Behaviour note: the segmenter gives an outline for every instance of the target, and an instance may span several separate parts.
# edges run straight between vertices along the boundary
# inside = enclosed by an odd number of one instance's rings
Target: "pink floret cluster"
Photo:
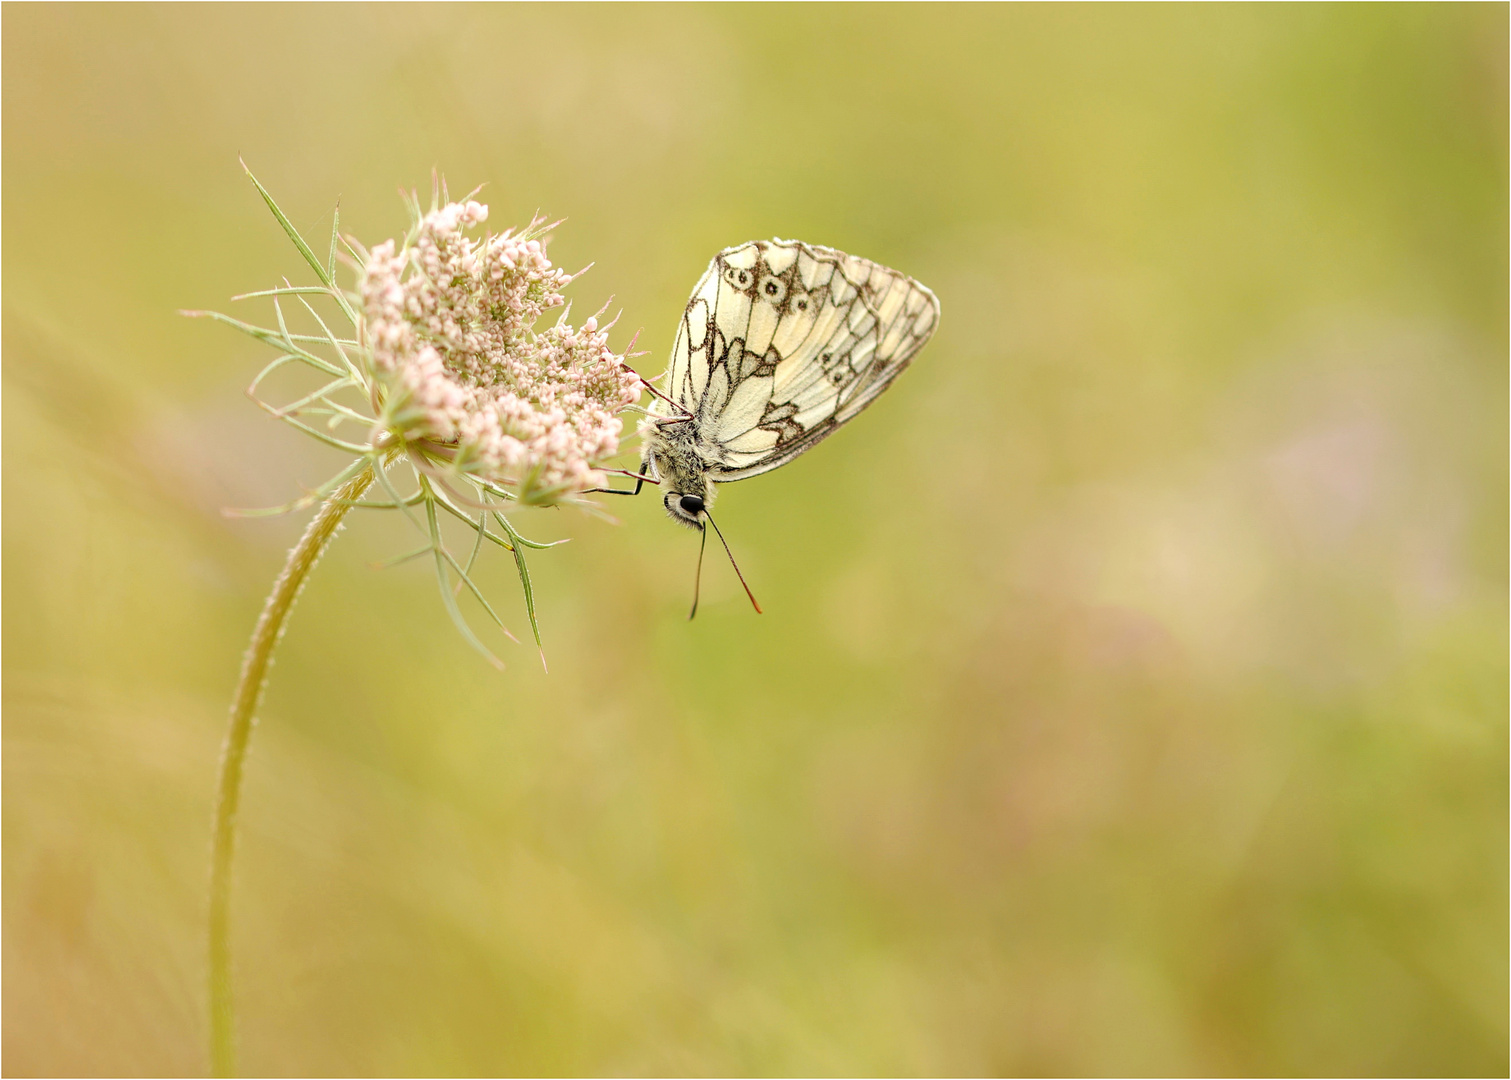
[[[547,259],[538,220],[521,236],[512,231],[475,238],[465,234],[487,220],[487,206],[471,200],[430,211],[403,247],[390,240],[370,251],[361,284],[366,334],[375,372],[386,395],[383,423],[401,440],[422,443],[480,479],[513,487],[522,501],[548,501],[603,485],[605,478],[594,464],[617,454],[623,424],[617,414],[640,397],[640,379],[608,345],[608,331],[592,316],[576,329],[562,321],[539,333],[533,327],[542,312],[564,304],[562,290],[574,278]]]

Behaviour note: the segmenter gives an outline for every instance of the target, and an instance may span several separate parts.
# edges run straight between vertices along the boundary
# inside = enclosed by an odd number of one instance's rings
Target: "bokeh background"
[[[371,243],[403,231],[399,186],[486,184],[495,224],[561,214],[556,261],[597,264],[572,293],[590,311],[613,295],[659,371],[685,297],[714,250],[752,237],[798,236],[899,266],[939,293],[942,328],[912,368],[858,423],[780,472],[724,489],[720,519],[767,613],[751,613],[726,563],[709,558],[698,620],[686,621],[696,543],[648,498],[614,502],[617,526],[568,510],[522,514],[526,535],[572,541],[533,560],[550,669],[494,634],[510,668],[497,674],[459,639],[424,565],[372,569],[416,542],[391,515],[359,516],[320,565],[284,640],[252,751],[242,821],[235,932],[242,1068],[262,1074],[1506,1073],[1507,1067],[1507,6],[1270,7],[126,7],[6,5],[3,13],[4,533],[4,1070],[9,1074],[192,1074],[206,1069],[203,930],[208,834],[218,747],[243,645],[301,519],[225,520],[222,507],[278,504],[336,471],[338,457],[260,414],[241,393],[268,353],[225,328],[175,315],[305,273],[236,162],[240,153],[308,233],[324,237],[339,197],[342,228]],[[490,558],[482,578],[518,632],[527,628],[511,566]]]

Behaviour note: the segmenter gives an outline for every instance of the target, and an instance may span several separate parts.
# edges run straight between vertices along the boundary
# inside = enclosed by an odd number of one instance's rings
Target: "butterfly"
[[[941,311],[935,294],[913,278],[877,263],[820,245],[781,239],[745,243],[719,251],[695,287],[680,321],[670,362],[642,428],[643,456],[636,492],[645,480],[661,483],[664,508],[674,520],[704,532],[718,484],[760,475],[793,460],[855,417],[893,382],[933,334]]]

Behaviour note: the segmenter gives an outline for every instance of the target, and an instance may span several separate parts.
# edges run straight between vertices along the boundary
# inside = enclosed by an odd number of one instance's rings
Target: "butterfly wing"
[[[710,342],[715,324],[713,312],[718,299],[719,267],[717,256],[695,288],[684,311],[673,346],[671,361],[665,376],[664,392],[679,406],[682,413],[695,416],[713,365],[719,358],[710,358]],[[652,403],[651,414],[661,416],[674,415],[679,411],[667,407],[660,399]]]
[[[929,290],[903,273],[836,250],[797,241],[757,241],[727,249],[716,256],[691,297],[679,330],[668,375],[668,394],[698,420],[712,478],[722,482],[753,476],[784,464],[858,414],[904,369],[937,326],[939,303]]]

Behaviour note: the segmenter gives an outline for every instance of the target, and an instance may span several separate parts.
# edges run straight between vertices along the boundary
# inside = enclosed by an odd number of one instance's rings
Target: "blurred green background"
[[[648,498],[615,501],[616,526],[567,510],[520,515],[526,535],[573,541],[533,560],[550,668],[494,635],[510,669],[498,675],[461,642],[423,565],[371,569],[416,542],[392,515],[359,515],[317,570],[284,639],[249,761],[234,933],[243,1067],[248,1073],[805,1074],[1107,1073],[1504,1074],[1507,1069],[1507,6],[1103,7],[62,7],[10,5],[3,10],[4,534],[4,1070],[9,1074],[192,1074],[205,1069],[203,918],[215,762],[243,646],[301,519],[225,520],[221,507],[280,504],[336,470],[338,457],[258,413],[241,391],[270,353],[227,329],[174,314],[307,274],[236,163],[240,152],[303,230],[323,236],[339,196],[342,228],[371,243],[403,231],[399,186],[486,184],[493,225],[566,214],[552,253],[566,267],[597,263],[572,290],[581,314],[613,296],[660,370],[688,290],[719,247],[777,234],[840,247],[913,273],[942,298],[942,329],[906,375],[858,423],[780,472],[724,489],[720,519],[767,614],[751,614],[726,563],[709,558],[699,619],[686,621],[696,543]],[[511,566],[490,557],[482,576],[517,631],[527,628]]]

